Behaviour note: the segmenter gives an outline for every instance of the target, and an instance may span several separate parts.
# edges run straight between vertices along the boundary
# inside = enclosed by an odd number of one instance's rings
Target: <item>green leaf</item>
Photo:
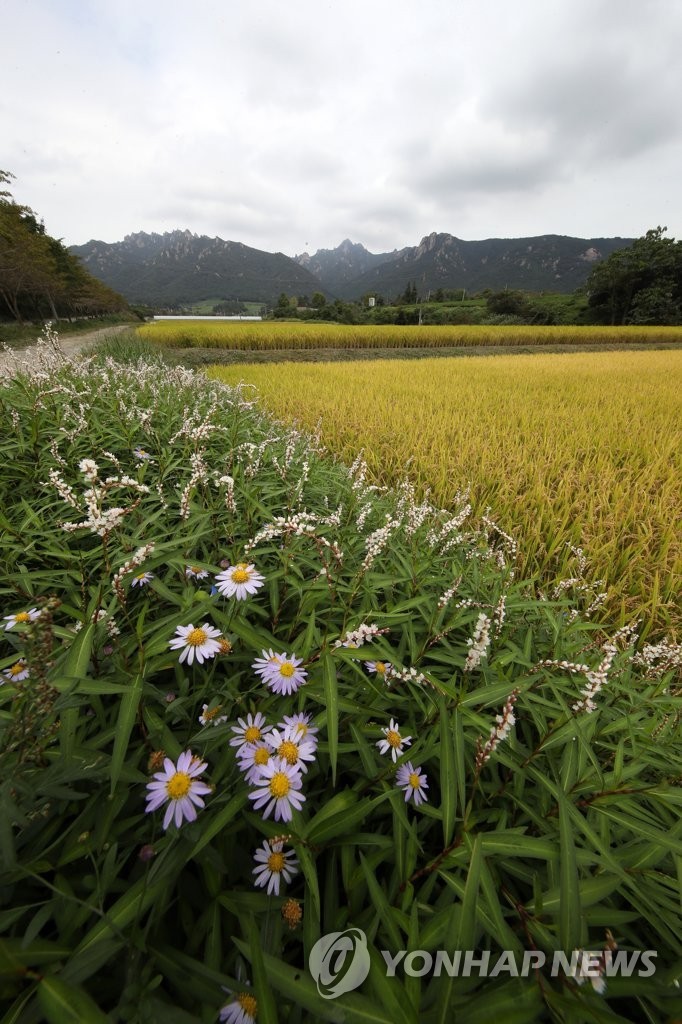
[[[455,785],[456,775],[454,741],[452,732],[450,716],[445,700],[441,698],[439,702],[440,724],[440,767],[441,789],[441,805],[443,836],[444,847],[448,846],[452,840],[455,824],[457,789]]]
[[[332,781],[335,786],[338,749],[338,692],[336,667],[329,651],[325,649],[320,657],[326,705],[327,738],[332,775]]]
[[[566,952],[579,948],[581,937],[581,908],[579,878],[571,823],[566,805],[566,797],[559,790],[560,796],[559,816],[560,838],[560,894],[559,917],[559,937],[561,948]]]
[[[112,795],[117,784],[126,755],[130,738],[135,721],[143,688],[143,674],[139,673],[135,678],[132,684],[121,700],[116,726],[110,771],[110,791]]]
[[[245,922],[249,938],[250,957],[253,975],[253,988],[257,999],[258,1009],[258,1021],[262,1024],[278,1024],[278,1018],[276,1004],[270,986],[270,982],[263,958],[261,936],[252,917],[248,917]]]
[[[90,996],[82,989],[66,983],[57,976],[47,975],[42,978],[38,986],[38,1000],[49,1024],[110,1024],[109,1018],[100,1010]]]

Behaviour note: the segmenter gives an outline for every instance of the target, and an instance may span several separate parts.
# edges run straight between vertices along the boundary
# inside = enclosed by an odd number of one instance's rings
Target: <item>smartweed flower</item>
[[[226,715],[220,715],[220,711],[222,710],[222,704],[210,709],[208,704],[203,704],[202,708],[202,712],[198,719],[198,720],[202,726],[206,726],[210,724],[217,726],[227,721],[228,719]]]
[[[287,696],[295,693],[305,681],[307,674],[306,670],[299,667],[303,659],[298,659],[293,655],[283,653],[273,662],[267,674],[263,672],[263,680],[271,691],[278,694]]]
[[[307,770],[306,760],[310,762],[315,761],[316,745],[312,737],[308,740],[298,733],[295,727],[287,727],[280,733],[279,729],[274,729],[265,737],[265,741],[272,750],[274,756],[284,760],[289,766],[298,766],[304,774]]]
[[[238,995],[236,1000],[224,1006],[219,1013],[219,1020],[224,1024],[255,1024],[258,1011],[258,1007],[256,998],[248,992],[243,992]]]
[[[144,572],[133,577],[131,581],[131,586],[141,588],[149,584],[154,577],[154,574],[150,572]]]
[[[220,636],[220,631],[204,623],[202,627],[196,627],[192,624],[177,627],[175,636],[168,644],[173,651],[183,648],[179,658],[180,664],[184,661],[191,665],[195,658],[201,665],[205,659],[214,657],[220,650],[220,645],[216,637]]]
[[[414,768],[410,761],[399,767],[396,774],[396,785],[404,789],[406,803],[411,797],[416,807],[422,802],[429,800],[424,791],[428,788],[427,778],[426,774],[420,774],[421,770],[421,766]]]
[[[238,600],[244,600],[255,593],[264,583],[264,577],[256,571],[253,564],[239,563],[234,566],[230,566],[215,577],[218,590],[223,596],[234,597]]]
[[[7,623],[5,627],[6,631],[13,629],[16,625],[24,625],[34,621],[41,615],[35,606],[28,611],[22,611],[9,616],[5,616],[4,619]]]
[[[274,810],[275,821],[290,821],[293,815],[292,807],[299,811],[306,797],[300,792],[302,784],[301,772],[297,766],[289,766],[285,760],[272,758],[260,770],[256,783],[257,788],[249,794],[249,799],[254,800],[254,810],[262,810],[263,818],[267,819]]]
[[[254,860],[257,866],[253,869],[253,873],[256,877],[253,884],[257,887],[267,887],[267,895],[275,894],[279,896],[281,877],[288,884],[294,874],[298,873],[298,861],[293,851],[283,852],[283,840],[263,840],[262,849],[257,849],[254,854]]]
[[[238,766],[248,785],[255,785],[259,782],[261,768],[268,764],[272,756],[272,752],[269,746],[263,741],[259,741],[257,744],[246,744],[238,754]]]
[[[208,576],[208,571],[199,566],[193,566],[187,565],[185,569],[185,575],[187,578],[202,579]]]
[[[411,736],[404,737],[400,735],[398,723],[391,718],[389,726],[381,729],[385,738],[377,742],[376,744],[381,754],[391,752],[392,759],[395,763],[399,757],[403,752],[403,748],[411,744]]]
[[[148,791],[146,813],[152,812],[167,801],[169,802],[162,822],[165,831],[174,819],[176,827],[180,827],[185,819],[190,822],[195,820],[197,816],[196,807],[204,808],[203,795],[211,792],[211,787],[196,778],[207,769],[207,764],[187,750],[180,755],[176,767],[170,758],[164,758],[164,770],[154,774],[154,780],[146,785]]]
[[[606,983],[603,976],[605,967],[604,962],[604,955],[602,951],[588,951],[578,950],[578,955],[575,963],[567,973],[574,978],[579,986],[589,979],[595,992],[601,995],[606,991]]]
[[[278,728],[281,729],[291,728],[297,737],[312,741],[317,747],[318,740],[316,735],[319,731],[318,727],[311,725],[312,715],[302,712],[289,716],[283,716],[283,722],[278,723]]]
[[[3,670],[3,676],[8,680],[12,682],[19,682],[28,678],[30,673],[25,659],[21,659],[8,668]]]
[[[237,726],[233,726],[231,730],[235,735],[230,741],[231,746],[238,747],[237,756],[241,756],[247,747],[254,745],[262,741],[272,727],[267,725],[265,717],[260,711],[253,715],[248,713],[245,720],[239,717]]]

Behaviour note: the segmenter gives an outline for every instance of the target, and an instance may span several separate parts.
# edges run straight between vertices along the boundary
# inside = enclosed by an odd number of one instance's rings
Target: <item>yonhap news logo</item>
[[[541,950],[527,951],[518,960],[510,950],[494,954],[489,951],[401,950],[394,954],[387,950],[380,951],[385,964],[387,977],[394,977],[399,969],[409,977],[439,976],[464,977],[527,977],[537,970],[547,969],[551,977],[562,975],[574,978],[579,985],[589,980],[597,991],[604,992],[607,978],[615,976],[648,978],[656,972],[657,950],[613,952],[615,948],[598,951],[572,950],[567,954],[558,950],[549,959]],[[326,999],[334,999],[359,987],[367,977],[371,965],[366,934],[359,928],[351,927],[342,932],[332,932],[321,937],[311,950],[308,965],[320,995]]]
[[[369,974],[370,960],[366,935],[361,929],[352,927],[342,932],[329,933],[321,937],[311,949],[308,965],[311,974],[315,980],[319,994],[326,999],[333,999],[360,986]]]

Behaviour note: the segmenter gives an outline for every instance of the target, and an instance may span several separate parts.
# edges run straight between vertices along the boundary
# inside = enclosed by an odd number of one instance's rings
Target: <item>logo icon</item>
[[[311,949],[308,966],[311,974],[316,981],[318,992],[324,999],[333,999],[360,986],[369,973],[370,961],[366,935],[361,929],[352,927],[342,932],[328,933],[320,938]]]

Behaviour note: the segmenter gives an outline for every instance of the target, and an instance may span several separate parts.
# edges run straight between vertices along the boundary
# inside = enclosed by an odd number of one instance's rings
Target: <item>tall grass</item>
[[[480,512],[490,505],[503,528],[519,538],[522,573],[536,573],[545,583],[568,572],[569,544],[583,546],[595,577],[605,579],[611,595],[606,609],[621,621],[641,616],[648,630],[680,628],[679,592],[682,555],[679,526],[682,514],[681,353],[652,351],[430,360],[408,363],[389,361],[214,368],[210,374],[232,384],[242,379],[256,385],[266,407],[278,416],[313,429],[321,418],[321,440],[345,458],[361,447],[375,479],[385,485],[407,474],[423,490],[430,488],[437,504],[450,505],[461,488],[471,485],[474,505]]]
[[[583,327],[577,326],[423,325],[419,326],[323,324],[319,323],[239,322],[211,322],[186,320],[161,322],[143,325],[137,329],[141,338],[172,347],[220,347],[247,350],[293,349],[298,350],[325,348],[360,349],[453,347],[479,345],[525,345],[540,346],[555,344],[584,345],[588,343],[648,344],[682,342],[682,327]]]

